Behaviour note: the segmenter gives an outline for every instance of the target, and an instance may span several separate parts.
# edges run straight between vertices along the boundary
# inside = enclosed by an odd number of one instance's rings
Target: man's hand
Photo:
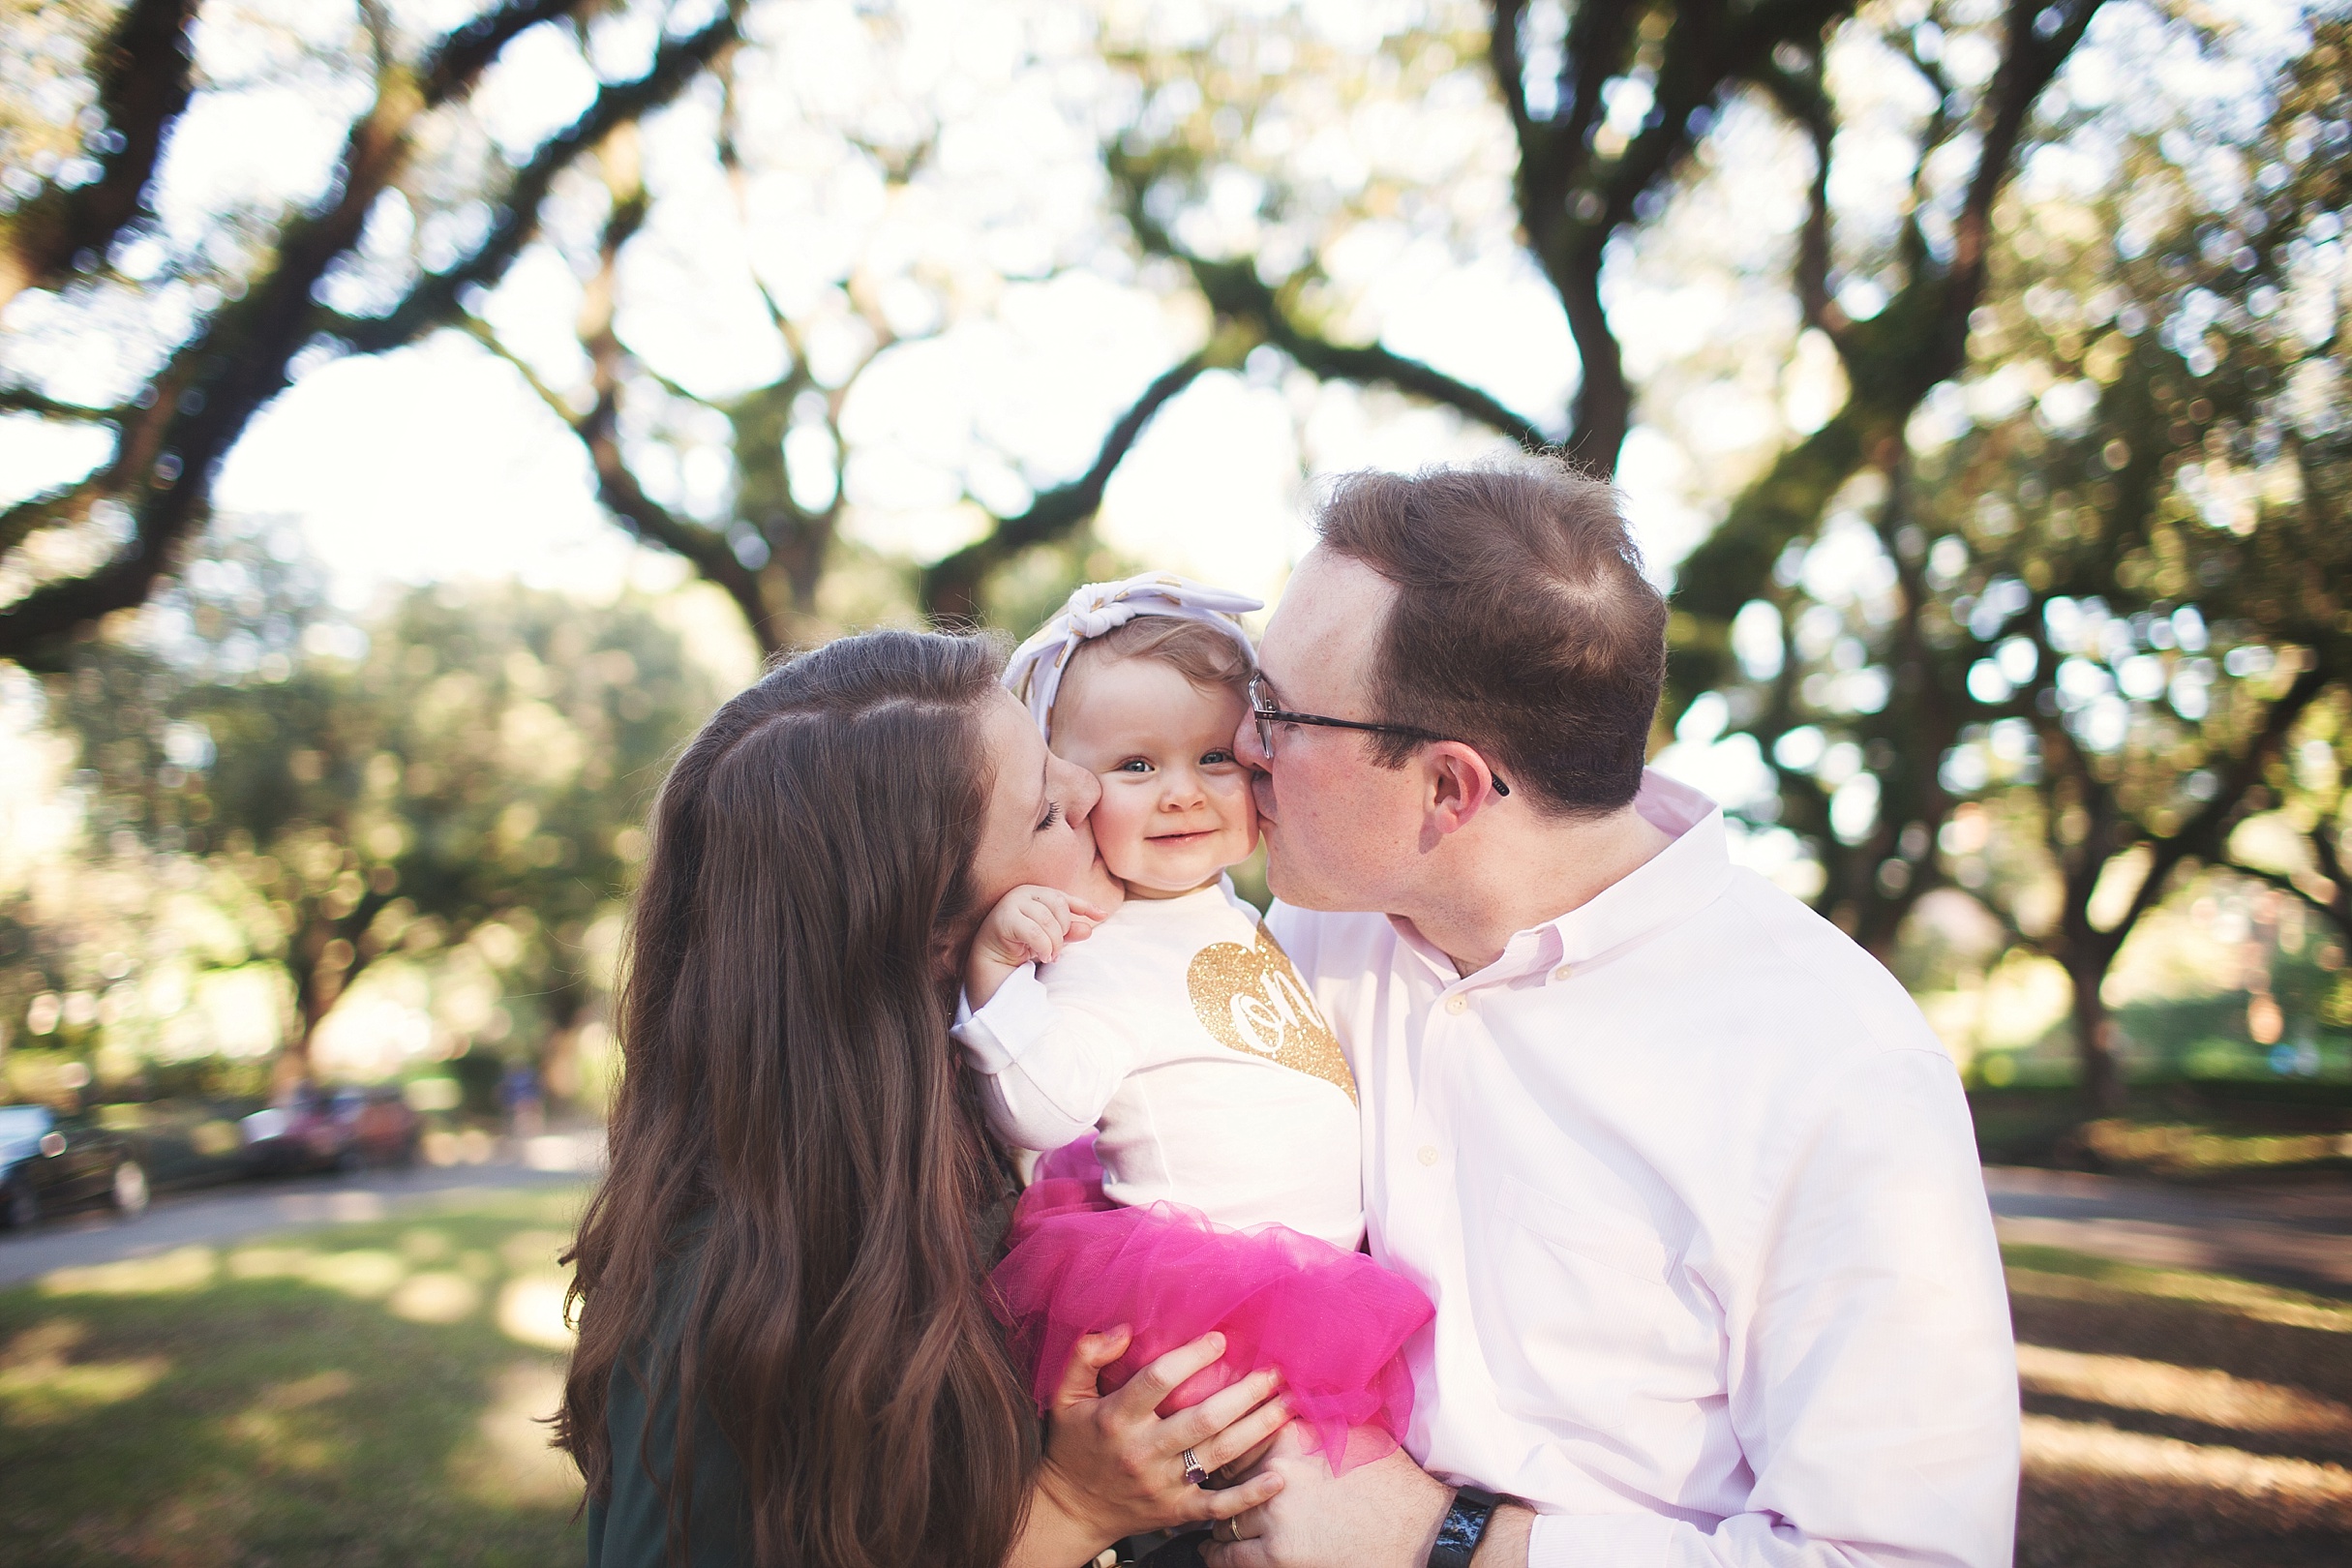
[[[1110,913],[1101,907],[1055,889],[1040,886],[1020,886],[1008,892],[984,920],[973,943],[966,969],[965,993],[969,1005],[976,1010],[985,1005],[1008,977],[1024,963],[1052,963],[1068,944],[1085,939]]]
[[[1278,1436],[1261,1471],[1283,1477],[1282,1493],[1216,1529],[1217,1538],[1202,1548],[1203,1562],[1218,1568],[1424,1568],[1452,1496],[1452,1489],[1422,1471],[1402,1450],[1336,1477],[1323,1456],[1307,1451],[1292,1428]],[[1241,1540],[1222,1540],[1238,1528]]]

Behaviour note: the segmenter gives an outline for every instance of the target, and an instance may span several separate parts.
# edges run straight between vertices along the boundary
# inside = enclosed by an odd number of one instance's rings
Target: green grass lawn
[[[2352,1303],[2209,1274],[2138,1268],[2048,1248],[2005,1248],[2023,1388],[2025,1465],[2016,1557],[2020,1568],[2337,1568],[2352,1557]]]
[[[456,1193],[396,1219],[61,1273],[0,1297],[0,1560],[29,1568],[85,1564],[274,1565],[578,1564],[585,1553],[576,1475],[537,1423],[558,1402],[563,1342],[556,1255],[583,1198],[575,1192]]]
[[[2071,1088],[1975,1089],[1969,1094],[1980,1153],[1987,1162],[2074,1167],[2194,1182],[2303,1180],[2352,1175],[2352,1087],[2341,1083],[2176,1081],[2133,1084],[2121,1114],[2086,1121],[2087,1109]]]
[[[28,1568],[73,1565],[573,1565],[584,1555],[574,1474],[544,1443],[563,1352],[555,1254],[582,1198],[577,1192],[452,1194],[399,1218],[58,1274],[0,1296],[0,1561]],[[2018,1556],[2020,1568],[2186,1568],[2190,1565],[2335,1568],[2352,1558],[2352,1304],[2216,1276],[2141,1269],[2048,1249],[2007,1251],[2027,1418]]]

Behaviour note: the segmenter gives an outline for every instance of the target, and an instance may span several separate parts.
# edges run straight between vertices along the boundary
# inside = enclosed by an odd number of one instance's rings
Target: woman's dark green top
[[[668,1563],[669,1495],[675,1489],[678,1409],[675,1370],[702,1241],[699,1222],[686,1246],[664,1269],[657,1290],[654,1331],[649,1343],[614,1368],[608,1387],[607,1425],[612,1460],[610,1495],[588,1507],[588,1568],[657,1568]],[[698,1410],[693,1441],[687,1562],[694,1568],[735,1568],[750,1559],[751,1523],[738,1459],[707,1409]]]
[[[663,1568],[668,1562],[668,1494],[673,1489],[678,1413],[675,1372],[708,1219],[697,1219],[687,1226],[687,1240],[662,1272],[656,1292],[655,1326],[649,1344],[615,1368],[608,1386],[607,1427],[612,1458],[610,1495],[588,1507],[588,1568]],[[693,1442],[687,1563],[693,1568],[734,1568],[750,1560],[751,1523],[739,1460],[708,1410],[698,1410]],[[1018,1188],[1008,1167],[998,1198],[979,1219],[974,1230],[983,1258],[998,1256]]]

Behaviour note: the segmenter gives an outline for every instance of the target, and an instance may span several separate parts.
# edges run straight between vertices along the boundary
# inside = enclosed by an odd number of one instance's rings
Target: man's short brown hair
[[[1375,571],[1399,589],[1378,643],[1369,685],[1380,720],[1461,740],[1480,751],[1512,787],[1548,815],[1590,817],[1625,806],[1637,794],[1666,667],[1667,602],[1646,579],[1615,489],[1546,456],[1468,467],[1432,467],[1412,475],[1362,471],[1337,481],[1316,523],[1324,546]],[[1375,737],[1376,757],[1386,766],[1402,766],[1421,742],[1403,737]]]

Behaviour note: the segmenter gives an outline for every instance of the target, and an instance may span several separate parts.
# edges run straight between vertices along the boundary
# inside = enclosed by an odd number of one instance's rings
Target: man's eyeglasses
[[[1276,707],[1265,688],[1263,676],[1252,676],[1247,689],[1262,750],[1270,760],[1275,754],[1275,726],[1279,724],[1299,724],[1400,736],[1430,742],[1444,741],[1453,739],[1414,727],[1384,723],[1348,720],[1287,710]],[[1490,769],[1490,777],[1498,796],[1507,797],[1512,792],[1500,776]]]

